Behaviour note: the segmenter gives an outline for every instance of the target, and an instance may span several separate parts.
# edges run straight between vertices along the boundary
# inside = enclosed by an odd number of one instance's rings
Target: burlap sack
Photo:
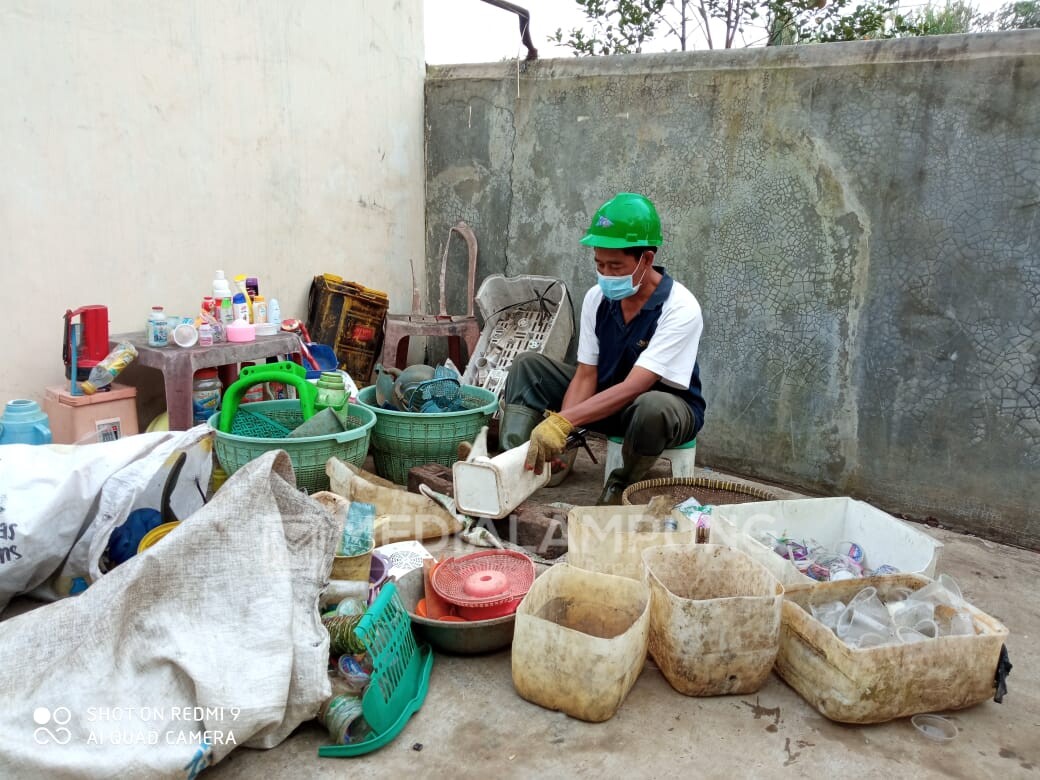
[[[290,461],[283,451],[266,453],[234,474],[209,502],[152,547],[101,577],[80,595],[52,603],[4,622],[0,659],[9,673],[0,678],[0,727],[6,736],[0,756],[0,777],[87,777],[194,776],[201,768],[218,762],[237,746],[274,747],[300,723],[313,717],[331,692],[327,675],[328,635],[320,623],[317,601],[326,583],[343,522],[296,488]]]

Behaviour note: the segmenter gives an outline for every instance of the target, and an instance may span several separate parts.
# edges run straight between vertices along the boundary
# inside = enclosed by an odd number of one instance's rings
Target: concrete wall
[[[423,21],[421,0],[309,0],[305,2],[208,0],[167,3],[129,3],[118,1],[13,0],[0,7],[0,257],[5,369],[0,375],[0,404],[13,397],[41,398],[44,385],[62,382],[61,319],[65,309],[98,302],[109,306],[112,332],[143,329],[150,306],[162,303],[170,313],[195,313],[216,269],[259,276],[262,294],[279,297],[284,317],[302,316],[311,276],[328,271],[389,292],[394,310],[408,311],[412,297],[409,260],[423,256]]]
[[[1040,456],[1040,259],[1040,31],[722,52],[549,61],[532,64],[518,79],[512,63],[432,69],[426,85],[428,257],[437,255],[447,225],[461,216],[473,224],[481,241],[480,273],[561,275],[577,297],[595,280],[590,254],[577,244],[596,205],[619,190],[642,191],[655,200],[663,217],[666,242],[659,260],[700,297],[707,323],[700,356],[709,410],[698,453],[700,462],[820,492],[852,494],[910,516],[935,516],[960,528],[1030,547],[1040,546],[1036,480]]]

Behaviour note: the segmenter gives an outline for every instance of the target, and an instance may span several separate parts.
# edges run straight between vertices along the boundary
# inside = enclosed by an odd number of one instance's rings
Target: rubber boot
[[[541,421],[543,417],[543,413],[521,404],[506,404],[503,411],[499,428],[499,445],[503,451],[517,447],[528,441],[533,430]]]
[[[623,456],[623,465],[611,472],[597,501],[597,506],[614,505],[621,504],[622,494],[627,487],[642,479],[646,474],[656,463],[659,457],[655,455],[647,456],[637,455],[626,451]]]

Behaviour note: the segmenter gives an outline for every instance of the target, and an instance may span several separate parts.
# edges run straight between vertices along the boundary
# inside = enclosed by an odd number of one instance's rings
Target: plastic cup
[[[975,635],[974,621],[969,613],[964,610],[959,610],[950,617],[948,630],[946,635],[951,636],[971,636]]]
[[[884,637],[894,633],[892,624],[886,620],[879,620],[872,612],[859,610],[851,602],[838,618],[835,630],[837,636],[851,646],[858,646],[863,636],[869,634],[874,634]]]
[[[929,637],[909,627],[899,627],[896,632],[896,636],[902,643],[907,644],[929,641]]]
[[[187,323],[180,323],[170,331],[172,334],[173,340],[179,347],[188,348],[194,346],[198,341],[198,333],[193,324]]]
[[[850,540],[845,540],[837,542],[836,551],[839,556],[848,558],[861,567],[865,556],[863,549],[858,543]]]
[[[878,598],[877,589],[872,586],[867,586],[858,591],[854,597],[850,600],[849,605],[852,606],[869,602],[874,599]]]
[[[859,637],[855,642],[849,645],[858,649],[867,649],[881,646],[891,641],[890,636],[868,632]]]
[[[810,605],[810,609],[813,617],[819,621],[830,630],[835,630],[840,616],[847,607],[842,601],[832,601],[817,605]]]
[[[899,587],[891,590],[885,599],[886,606],[888,606],[890,610],[894,604],[901,603],[913,598],[914,590],[904,587]]]
[[[930,601],[934,604],[958,607],[963,604],[963,597],[959,586],[953,578],[946,574],[940,574],[938,578],[915,592],[913,598],[919,601]]]
[[[936,622],[932,619],[931,619],[921,621],[913,627],[913,629],[929,638],[937,638],[939,635],[939,630]]]
[[[838,555],[827,559],[824,563],[829,573],[829,581],[838,581],[859,578],[862,574],[862,569],[855,560],[846,555]]]
[[[879,624],[894,630],[891,616],[886,606],[881,602],[876,589],[871,585],[859,591],[849,602],[848,607],[871,618]]]
[[[897,627],[912,627],[925,620],[929,620],[933,619],[934,613],[934,605],[928,602],[922,602],[914,600],[910,600],[895,606],[903,606],[892,615],[893,621]]]
[[[958,730],[955,724],[942,716],[931,714],[919,714],[911,717],[911,722],[918,732],[929,739],[939,742],[949,742],[957,736]]]

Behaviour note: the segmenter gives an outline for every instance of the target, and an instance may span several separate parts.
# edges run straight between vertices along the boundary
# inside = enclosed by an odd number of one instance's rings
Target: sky
[[[526,56],[526,48],[521,44],[518,17],[514,14],[478,0],[424,0],[426,61],[431,64],[449,64],[498,61]],[[573,57],[571,49],[550,44],[549,37],[560,27],[567,33],[571,28],[583,26],[585,18],[578,5],[572,0],[510,0],[515,4],[530,11],[532,39],[541,59]],[[678,48],[678,39],[668,38],[662,41],[651,42],[643,51],[670,51]],[[972,5],[982,12],[991,12],[1009,0],[971,0]],[[901,7],[905,11],[924,4],[921,0],[904,0]],[[748,42],[759,39],[763,33],[757,30],[748,32]],[[699,41],[696,48],[707,48]],[[935,0],[934,5],[941,5],[943,0]]]

